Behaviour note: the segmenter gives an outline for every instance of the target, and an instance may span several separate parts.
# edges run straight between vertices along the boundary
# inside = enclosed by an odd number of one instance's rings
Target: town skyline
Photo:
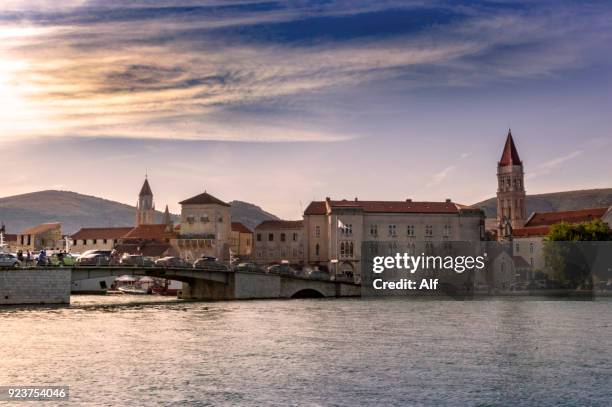
[[[122,2],[70,1],[59,6],[51,2],[10,0],[0,12],[0,144],[8,179],[3,183],[2,196],[52,189],[68,190],[134,205],[134,191],[148,172],[160,206],[166,204],[177,214],[179,200],[205,189],[226,201],[239,200],[254,203],[284,219],[297,219],[309,201],[326,198],[388,200],[412,199],[438,201],[448,198],[468,205],[494,196],[496,185],[494,170],[509,126],[525,163],[527,194],[608,187],[612,166],[608,158],[612,144],[610,56],[607,48],[612,32],[607,22],[612,16],[612,7],[604,2],[537,4],[530,2],[462,3],[391,1],[382,3],[365,1],[320,3],[179,1],[136,2],[126,6]]]

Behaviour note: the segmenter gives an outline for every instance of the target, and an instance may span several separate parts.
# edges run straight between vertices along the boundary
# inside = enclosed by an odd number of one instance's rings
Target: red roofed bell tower
[[[514,228],[520,228],[524,226],[526,219],[524,177],[523,165],[517,150],[510,130],[509,130],[503,152],[497,168],[498,187],[497,192],[497,212],[498,234],[498,239],[505,239],[510,237]]]
[[[145,180],[141,189],[138,200],[136,210],[136,226],[150,224],[155,224],[155,208],[153,199],[153,195],[152,191],[148,182],[148,178],[145,176]]]

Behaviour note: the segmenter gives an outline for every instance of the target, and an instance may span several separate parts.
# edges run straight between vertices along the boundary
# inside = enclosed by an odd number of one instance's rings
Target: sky
[[[139,0],[127,2],[116,0],[4,0],[0,6],[0,148],[3,170],[0,197],[46,189],[68,190],[134,204],[146,173],[159,209],[168,204],[174,213],[181,211],[178,202],[205,190],[221,199],[249,201],[283,218],[298,219],[311,199],[445,200],[471,204],[496,195],[496,165],[510,127],[525,166],[527,194],[579,189],[612,187],[612,24],[612,3],[567,1],[361,1]]]

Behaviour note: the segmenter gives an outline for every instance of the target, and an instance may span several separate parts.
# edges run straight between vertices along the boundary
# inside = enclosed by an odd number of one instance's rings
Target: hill
[[[241,201],[233,200],[235,201],[230,202],[231,206],[231,216],[233,222],[240,222],[252,230],[260,223],[265,220],[278,220],[278,217],[253,204]]]
[[[573,210],[587,208],[604,207],[612,205],[612,187],[605,189],[596,189],[569,191],[543,194],[528,195],[526,199],[527,216],[534,212],[543,212]],[[491,198],[484,201],[477,203],[471,206],[480,208],[484,210],[487,218],[495,218],[497,209],[496,198]]]
[[[0,198],[0,222],[4,222],[8,233],[17,233],[28,228],[44,222],[61,222],[63,226],[63,233],[70,234],[84,227],[130,226],[134,224],[135,218],[135,207],[118,202],[68,191],[48,190],[7,197]],[[278,219],[273,215],[264,211],[259,206],[239,201],[233,201],[231,211],[232,219],[243,223],[248,227],[252,228],[262,221],[270,219]],[[157,220],[161,221],[162,213],[157,211]],[[175,223],[179,220],[179,215],[173,215]]]

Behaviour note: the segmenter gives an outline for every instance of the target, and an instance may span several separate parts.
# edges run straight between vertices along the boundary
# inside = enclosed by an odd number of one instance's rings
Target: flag
[[[345,229],[346,227],[340,219],[338,219],[338,226],[336,226],[340,229]]]

